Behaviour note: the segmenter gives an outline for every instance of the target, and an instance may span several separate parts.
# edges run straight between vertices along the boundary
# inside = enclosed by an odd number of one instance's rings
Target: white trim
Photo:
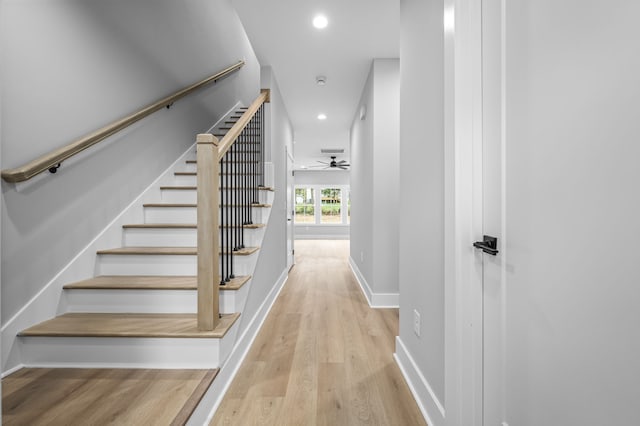
[[[24,364],[20,364],[4,372],[2,372],[1,377],[3,379],[6,377],[23,368],[25,368],[25,366]]]
[[[368,303],[371,308],[399,308],[399,293],[374,293],[351,256],[349,258],[349,265]]]
[[[445,426],[445,409],[433,391],[430,385],[418,367],[413,358],[403,343],[399,336],[396,336],[396,353],[394,353],[394,357],[426,421],[429,426]]]
[[[251,347],[270,311],[273,305],[277,299],[288,278],[288,269],[284,269],[276,284],[255,314],[230,353],[225,363],[220,369],[218,374],[187,422],[187,425],[201,425],[210,423]]]

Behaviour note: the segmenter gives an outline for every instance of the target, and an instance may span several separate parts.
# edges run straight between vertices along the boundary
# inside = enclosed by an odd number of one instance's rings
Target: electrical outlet
[[[414,309],[413,323],[414,333],[419,337],[420,337],[421,327],[421,320],[420,315],[418,311]]]

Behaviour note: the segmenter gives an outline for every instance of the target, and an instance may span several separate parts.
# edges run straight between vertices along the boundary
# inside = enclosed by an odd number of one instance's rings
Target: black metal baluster
[[[245,159],[247,147],[246,140],[246,135],[243,129],[241,136],[242,138],[240,172],[240,186],[242,187],[241,194],[241,204],[239,207],[241,214],[241,219],[239,223],[240,228],[241,246],[243,248],[245,248],[244,232],[244,226],[246,223],[246,211],[245,207],[246,199],[246,164]]]
[[[220,162],[220,176],[217,178],[219,183],[220,203],[220,224],[224,224],[225,220],[225,204],[226,200],[225,198],[223,176],[225,164],[224,158]],[[226,269],[224,253],[221,253],[220,266],[220,278],[221,278],[220,282],[221,286],[225,284],[226,274]],[[220,247],[223,248],[225,247],[225,237],[224,228],[221,227],[218,231],[220,234]]]
[[[260,186],[264,188],[264,105],[265,104],[261,105],[259,110],[260,112],[260,117],[258,125],[258,129],[260,141]]]

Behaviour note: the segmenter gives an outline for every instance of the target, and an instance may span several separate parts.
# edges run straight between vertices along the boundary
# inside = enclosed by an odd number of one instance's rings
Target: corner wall
[[[350,263],[372,306],[398,306],[398,270],[399,140],[399,77],[399,59],[374,59],[351,128],[351,232]]]
[[[395,352],[423,410],[429,413],[428,422],[435,426],[444,424],[445,357],[444,340],[444,109],[444,73],[443,2],[434,0],[401,0],[401,34],[400,53],[401,57],[400,122],[400,218],[399,243],[400,331]],[[420,337],[415,334],[413,328],[414,310],[420,314]]]
[[[259,92],[259,65],[234,9],[226,0],[196,0],[178,3],[165,0],[155,1],[152,8],[144,1],[31,1],[7,0],[0,3],[0,19],[2,114],[1,141],[3,169],[18,166],[220,70],[244,58],[247,63],[239,72],[150,116],[73,159],[65,161],[56,175],[44,174],[27,185],[17,186],[2,181],[2,322],[3,326],[116,216],[194,142],[196,134],[205,131],[237,102],[250,103]]]

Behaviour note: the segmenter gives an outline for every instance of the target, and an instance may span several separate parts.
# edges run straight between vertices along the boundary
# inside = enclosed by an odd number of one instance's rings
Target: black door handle
[[[497,238],[485,235],[484,234],[482,242],[474,242],[473,245],[476,248],[481,249],[485,253],[496,256],[499,252],[497,248]]]

